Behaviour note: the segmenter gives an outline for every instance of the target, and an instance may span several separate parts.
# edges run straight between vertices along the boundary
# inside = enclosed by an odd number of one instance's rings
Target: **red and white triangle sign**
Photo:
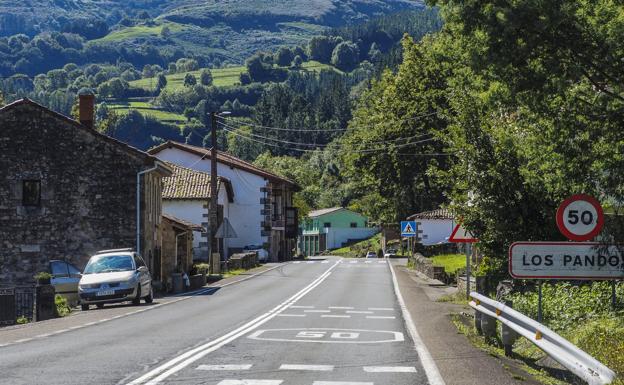
[[[477,243],[478,239],[473,236],[470,231],[464,228],[462,222],[459,222],[454,228],[449,238],[449,242],[454,243]]]

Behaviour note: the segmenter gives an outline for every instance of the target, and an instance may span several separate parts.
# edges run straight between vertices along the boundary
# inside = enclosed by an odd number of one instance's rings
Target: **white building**
[[[453,230],[457,223],[455,220],[453,215],[446,209],[436,209],[438,210],[429,211],[416,214],[409,216],[407,220],[416,221],[418,226],[418,230],[423,232],[420,235],[421,241],[419,242],[426,246],[448,243]]]
[[[201,223],[204,228],[208,228],[209,205],[211,196],[210,174],[179,166],[168,162],[167,164],[173,171],[173,175],[163,179],[163,213],[194,223]],[[218,177],[218,204],[219,208],[218,217],[219,226],[227,227],[229,222],[230,206],[234,201],[234,194],[231,183],[227,178]],[[208,238],[208,232],[193,231],[193,260],[208,260],[209,253]],[[223,238],[218,241],[219,248],[218,252],[224,255],[223,251],[228,251],[230,238]]]
[[[261,169],[249,163],[223,152],[219,150],[217,160],[217,174],[231,182],[234,197],[234,201],[229,203],[227,210],[227,217],[237,237],[228,239],[223,251],[226,256],[242,250],[245,246],[258,245],[269,251],[271,261],[291,260],[296,245],[297,229],[297,212],[292,206],[292,194],[300,188],[292,181]],[[162,160],[195,170],[210,173],[212,159],[210,149],[169,141],[147,151]],[[175,216],[195,222],[195,218],[187,217],[181,213],[176,213]],[[205,217],[201,222],[205,226],[209,217]]]

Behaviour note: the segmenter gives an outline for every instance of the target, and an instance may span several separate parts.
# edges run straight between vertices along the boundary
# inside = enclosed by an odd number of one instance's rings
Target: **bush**
[[[70,306],[69,306],[66,298],[59,295],[55,295],[55,307],[56,311],[55,312],[57,317],[63,317],[70,314],[71,310]]]
[[[579,326],[569,335],[570,341],[608,367],[616,372],[620,379],[624,373],[624,339],[624,321],[619,317],[601,317]]]
[[[194,264],[194,270],[195,270],[197,274],[209,274],[210,266],[209,264],[205,263]]]
[[[25,316],[21,316],[17,318],[16,322],[18,325],[25,324],[29,323],[29,320]]]
[[[46,283],[49,284],[52,277],[52,276],[50,273],[46,272],[38,272],[34,277],[34,278],[38,283],[42,283],[42,284]]]

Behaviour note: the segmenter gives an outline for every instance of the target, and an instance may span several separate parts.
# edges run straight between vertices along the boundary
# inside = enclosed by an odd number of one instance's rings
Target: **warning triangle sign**
[[[402,232],[403,233],[407,234],[411,234],[415,233],[415,232],[410,223],[408,222],[404,228]]]
[[[479,240],[473,236],[468,230],[464,228],[460,221],[455,227],[452,232],[449,238],[449,242],[454,243],[475,243]]]

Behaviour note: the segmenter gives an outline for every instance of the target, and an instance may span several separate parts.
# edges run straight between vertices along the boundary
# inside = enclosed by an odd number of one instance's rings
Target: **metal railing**
[[[497,320],[531,342],[573,373],[591,385],[609,384],[616,378],[616,374],[610,369],[562,337],[545,326],[502,303],[498,302],[476,292],[471,292],[470,296],[472,300],[469,305],[476,310],[477,314],[481,313],[481,324],[486,324],[492,319]]]

